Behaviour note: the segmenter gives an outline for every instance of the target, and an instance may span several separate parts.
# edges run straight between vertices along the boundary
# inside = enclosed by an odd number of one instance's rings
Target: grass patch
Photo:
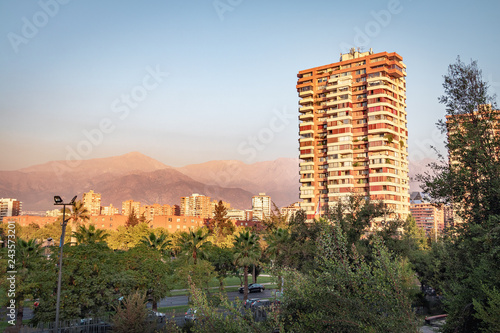
[[[8,294],[6,289],[5,288],[0,286],[0,306],[6,306],[8,302],[7,294]]]
[[[0,332],[4,332],[7,328],[13,326],[11,325],[6,321],[1,321],[0,324]],[[28,324],[30,320],[23,320],[23,325],[27,325]]]

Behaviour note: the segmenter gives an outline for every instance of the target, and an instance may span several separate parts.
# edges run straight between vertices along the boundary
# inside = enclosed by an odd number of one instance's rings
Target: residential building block
[[[83,193],[83,196],[82,201],[84,206],[88,211],[91,216],[95,216],[100,215],[101,211],[101,195],[100,193],[96,193],[95,194],[93,190],[88,191],[90,192]]]
[[[408,166],[406,96],[406,72],[402,57],[396,53],[387,53],[359,52],[353,49],[348,54],[342,54],[339,62],[303,70],[298,73],[297,90],[300,98],[299,119],[300,195],[302,209],[306,211],[308,219],[317,218],[342,198],[351,193],[355,193],[374,200],[381,200],[394,213],[387,217],[405,219],[409,212],[409,185]]]
[[[262,221],[271,216],[272,206],[272,205],[271,197],[265,194],[267,193],[259,193],[259,195],[253,196],[252,199],[252,204],[253,220],[255,220]]]

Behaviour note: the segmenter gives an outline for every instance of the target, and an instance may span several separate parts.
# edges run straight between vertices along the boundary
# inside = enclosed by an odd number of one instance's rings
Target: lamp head
[[[70,203],[72,206],[74,204],[77,197],[76,194],[72,199]]]
[[[61,204],[63,201],[61,197],[59,196],[54,196],[54,201],[55,205]]]

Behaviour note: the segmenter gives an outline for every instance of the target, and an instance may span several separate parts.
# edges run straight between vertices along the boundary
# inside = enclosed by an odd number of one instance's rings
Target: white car
[[[156,318],[157,323],[158,322],[162,322],[165,321],[165,317],[166,317],[165,313],[157,312],[158,311],[149,310],[148,313],[148,317],[152,318]]]

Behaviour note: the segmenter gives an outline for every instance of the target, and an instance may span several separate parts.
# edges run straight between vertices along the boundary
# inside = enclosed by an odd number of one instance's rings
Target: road
[[[173,296],[171,297],[167,297],[163,299],[158,303],[158,307],[163,307],[180,306],[188,304],[188,296]],[[249,294],[248,298],[272,298],[272,290],[267,289],[260,293],[253,293]],[[238,292],[229,292],[227,294],[229,302],[233,302],[236,298],[237,299],[243,300],[243,295]],[[215,292],[219,290],[214,290]]]
[[[171,297],[167,297],[163,299],[158,303],[158,307],[166,307],[188,305],[188,296],[173,296]],[[248,298],[272,298],[272,294],[271,290],[267,289],[261,293],[250,293]],[[231,302],[238,298],[238,299],[243,300],[243,295],[238,292],[227,292],[228,300]],[[24,310],[24,314],[23,319],[27,320],[33,318],[33,309],[25,307]],[[213,289],[214,294],[219,289]],[[149,302],[148,307],[152,306]]]

